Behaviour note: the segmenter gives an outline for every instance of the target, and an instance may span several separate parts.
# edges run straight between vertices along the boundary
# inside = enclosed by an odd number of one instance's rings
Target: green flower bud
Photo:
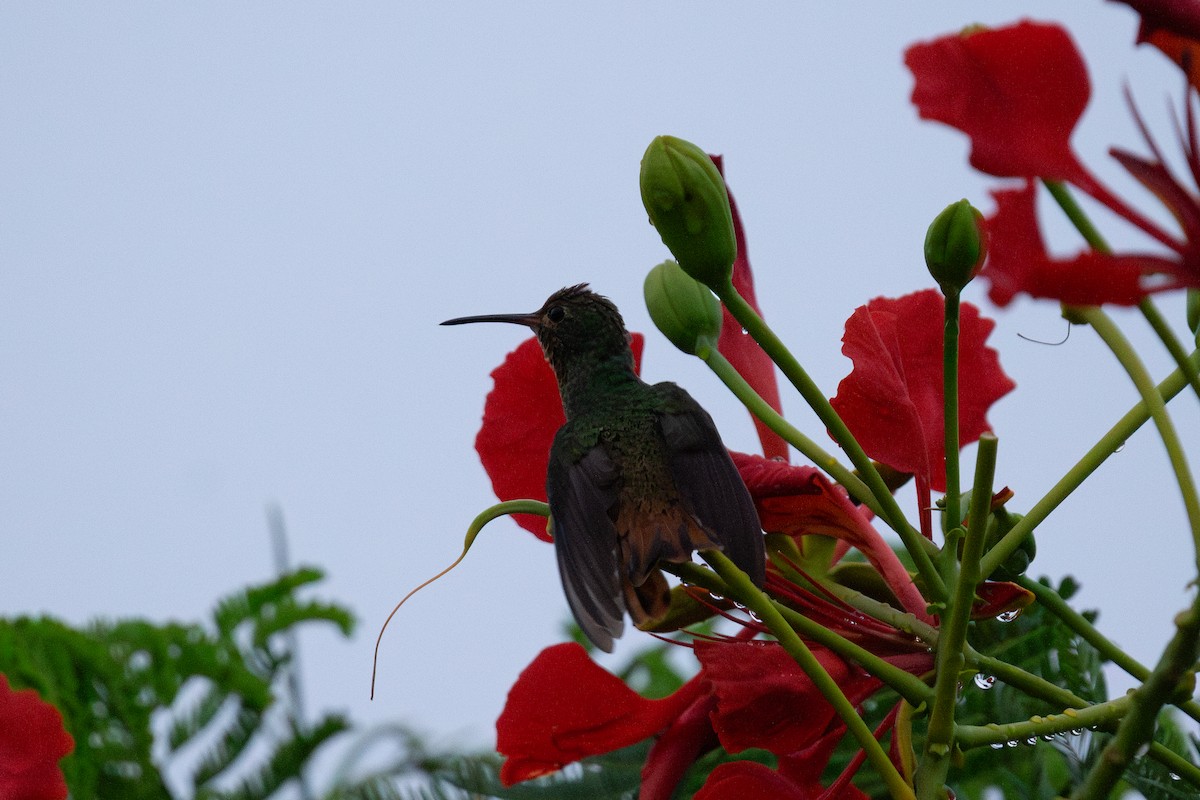
[[[724,180],[709,156],[694,144],[672,136],[658,136],[651,142],[641,161],[640,186],[642,199],[651,221],[683,270],[693,278],[710,287],[716,288],[728,284],[737,250],[731,211]]]
[[[945,294],[961,290],[974,276],[986,257],[986,233],[982,214],[964,199],[947,206],[930,225],[925,239],[924,250],[928,270]]]
[[[688,354],[697,355],[702,347],[715,348],[722,324],[722,313],[719,301],[707,287],[688,276],[675,261],[667,260],[655,267],[647,274],[644,284],[645,302],[654,324],[676,347]]]
[[[1024,574],[1036,556],[1037,549],[1035,539],[1032,533],[1023,539],[1021,543],[1006,560],[999,565],[986,579],[1004,581],[1011,581]],[[992,512],[997,524],[989,530],[986,547],[990,549],[1024,516],[1010,512],[1001,507]]]

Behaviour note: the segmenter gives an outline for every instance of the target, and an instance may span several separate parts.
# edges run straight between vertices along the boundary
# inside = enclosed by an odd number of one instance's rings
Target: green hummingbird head
[[[633,359],[629,346],[629,336],[617,307],[608,299],[590,290],[586,283],[560,289],[551,295],[537,311],[527,314],[500,314],[455,318],[441,323],[447,325],[481,322],[504,322],[525,325],[534,331],[550,364],[561,378],[575,362],[605,360],[615,357],[626,359],[632,371]]]

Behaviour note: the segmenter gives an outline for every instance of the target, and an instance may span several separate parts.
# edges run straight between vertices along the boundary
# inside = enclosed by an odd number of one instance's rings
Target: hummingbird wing
[[[666,444],[670,469],[676,488],[688,509],[728,557],[760,587],[765,579],[765,555],[763,533],[752,499],[725,446],[710,415],[684,390],[675,384],[665,381],[654,386],[665,402],[659,417],[661,430]]]
[[[618,573],[617,537],[610,513],[617,500],[616,485],[619,471],[603,448],[597,443],[576,461],[564,455],[563,443],[571,434],[565,425],[557,434],[548,469],[547,488],[556,554],[564,590],[573,615],[588,638],[601,650],[611,653],[614,639],[622,634],[624,627],[621,583]]]

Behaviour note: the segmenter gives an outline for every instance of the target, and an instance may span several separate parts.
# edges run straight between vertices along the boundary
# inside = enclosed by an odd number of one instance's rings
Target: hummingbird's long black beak
[[[439,323],[443,325],[456,325],[481,322],[500,322],[517,324],[536,329],[541,323],[541,315],[537,312],[523,314],[502,314],[480,315],[455,318]]]

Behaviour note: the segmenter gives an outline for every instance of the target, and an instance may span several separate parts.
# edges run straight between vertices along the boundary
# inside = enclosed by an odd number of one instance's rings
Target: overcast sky
[[[1120,93],[1126,80],[1168,153],[1175,151],[1166,104],[1178,104],[1182,81],[1158,52],[1132,46],[1137,20],[1126,6],[1094,1],[992,3],[246,3],[5,4],[0,7],[0,400],[0,613],[54,615],[74,624],[101,617],[205,618],[218,597],[273,574],[264,507],[282,505],[294,560],[329,571],[317,594],[351,606],[362,624],[350,642],[325,632],[302,639],[310,710],[345,710],[362,723],[403,720],[448,741],[488,745],[509,685],[541,648],[557,641],[566,610],[551,548],[506,520],[487,528],[463,567],[419,596],[396,618],[383,645],[378,699],[367,703],[371,650],[379,624],[398,597],[456,556],[468,521],[495,500],[472,447],[491,371],[526,334],[516,327],[438,328],[452,315],[535,310],[552,290],[586,280],[620,306],[632,330],[648,331],[644,375],[683,384],[711,411],[731,448],[757,449],[748,416],[698,361],[684,357],[651,328],[640,297],[644,273],[668,254],[647,222],[637,192],[638,159],[654,134],[673,133],[726,156],[726,175],[741,207],[764,313],[830,396],[850,367],[839,351],[843,323],[858,304],[930,286],[920,253],[925,226],[944,205],[963,196],[990,211],[989,180],[968,169],[963,135],[917,119],[901,54],[906,45],[977,22],[1004,24],[1025,15],[1065,21],[1088,60],[1095,93],[1075,141],[1086,162],[1149,215],[1170,221],[1106,154],[1113,143],[1145,153]],[[1083,606],[1101,608],[1101,628],[1145,662],[1155,661],[1186,598],[1194,557],[1161,443],[1146,429],[1040,528],[1034,574],[1077,575]],[[966,294],[999,322],[991,341],[1019,388],[991,412],[1001,449],[997,481],[1015,490],[1014,510],[1030,507],[1137,398],[1112,358],[1085,328],[1059,348],[1030,344],[1016,334],[1057,341],[1065,331],[1055,303],[1021,301],[997,311],[974,286]],[[1118,314],[1158,377],[1171,367],[1137,315]],[[785,410],[812,437],[825,435],[792,391],[783,391]],[[1102,213],[1096,219],[1116,245],[1148,246],[1125,225]],[[1197,403],[1184,395],[1174,407],[1184,436],[1197,442]],[[1079,241],[1054,218],[1056,247],[1073,252]],[[1161,301],[1182,331],[1182,298]]]

